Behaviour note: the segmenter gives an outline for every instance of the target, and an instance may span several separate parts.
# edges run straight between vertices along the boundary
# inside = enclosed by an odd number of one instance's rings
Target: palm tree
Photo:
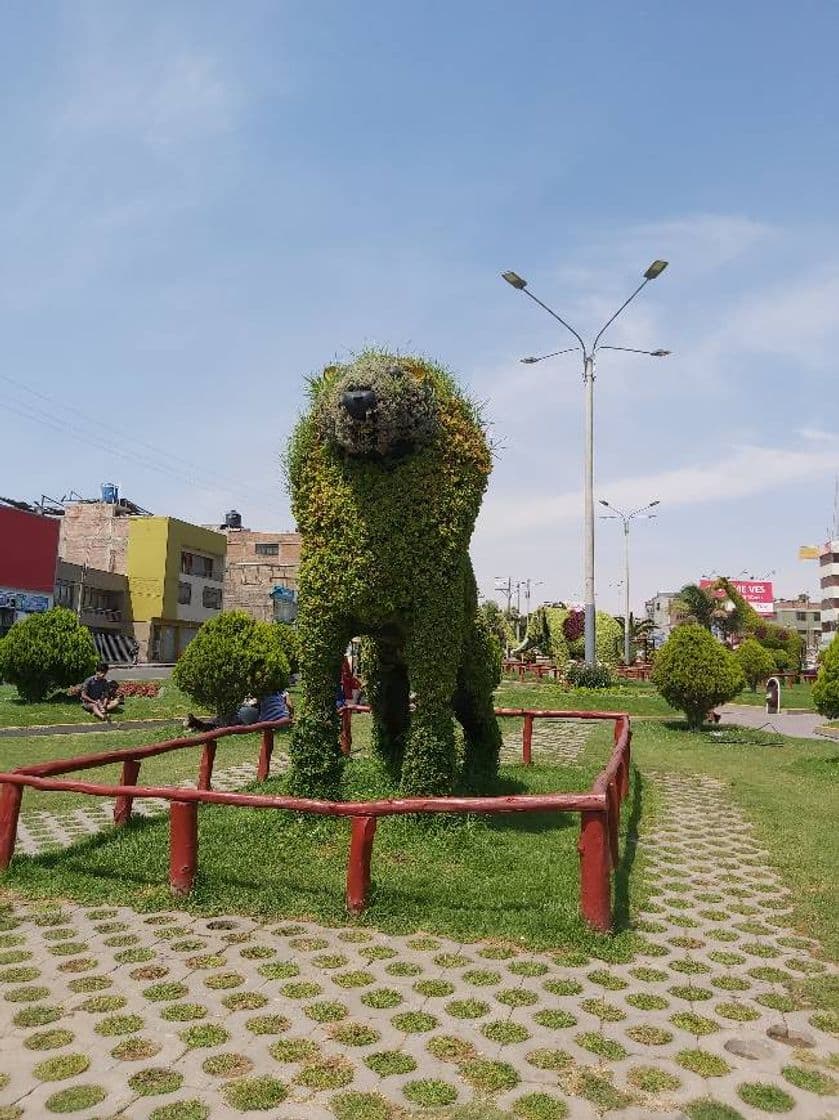
[[[687,584],[678,593],[673,603],[674,612],[681,622],[695,622],[710,631],[715,623],[718,604],[714,598],[696,584]]]
[[[649,658],[649,647],[652,641],[655,628],[653,621],[647,617],[637,618],[630,612],[629,620],[630,626],[630,646],[635,649],[642,648],[644,653],[645,660]],[[620,626],[622,631],[624,630],[624,616],[616,614],[615,619]]]

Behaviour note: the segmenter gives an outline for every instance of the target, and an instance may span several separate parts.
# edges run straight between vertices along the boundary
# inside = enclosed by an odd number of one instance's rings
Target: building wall
[[[127,613],[128,584],[126,575],[98,570],[59,559],[56,572],[55,603],[78,613],[81,598],[80,622],[92,630],[105,630],[119,632],[123,629]]]
[[[223,573],[226,544],[224,535],[174,518],[158,517],[132,517],[127,554],[128,580],[134,636],[140,646],[140,659],[170,662],[177,659],[195,635],[203,622],[217,615],[222,608]],[[183,571],[185,552],[194,560],[206,557],[208,576]],[[180,587],[189,587],[190,603],[179,603]],[[218,606],[205,606],[205,590],[214,594]]]
[[[0,505],[0,588],[47,594],[51,596],[53,592],[58,551],[59,525],[57,521],[48,517]]]
[[[225,529],[224,534],[227,538],[227,555],[224,586],[225,610],[243,610],[255,618],[270,622],[275,616],[271,592],[279,585],[296,591],[300,560],[301,538],[297,532],[259,532],[246,529]],[[275,549],[277,554],[265,554]]]
[[[822,631],[822,647],[830,644],[839,629],[839,539],[826,542],[822,547],[820,553],[820,583],[822,591],[821,615]]]
[[[66,504],[60,527],[59,554],[66,561],[108,572],[127,573],[127,550],[130,528],[133,522],[141,519],[130,516],[117,504],[98,502],[71,502]]]
[[[660,592],[645,603],[647,618],[651,620],[657,630],[662,632],[665,636],[669,635],[673,625],[672,612],[672,603],[677,596],[675,592]]]
[[[817,648],[820,643],[822,627],[821,618],[821,604],[799,599],[800,600],[775,600],[775,623],[789,630],[797,632],[804,640],[809,650]]]

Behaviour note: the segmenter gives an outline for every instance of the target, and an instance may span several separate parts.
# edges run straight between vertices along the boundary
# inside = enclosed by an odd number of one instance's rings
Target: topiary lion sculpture
[[[291,742],[291,788],[301,796],[339,797],[344,759],[340,752],[336,694],[343,654],[352,636],[364,635],[364,670],[373,716],[373,747],[404,795],[450,794],[460,779],[470,789],[486,788],[497,774],[501,741],[491,697],[500,675],[500,647],[477,612],[477,591],[467,549],[491,468],[491,455],[479,415],[445,370],[422,359],[366,351],[350,365],[331,365],[310,382],[311,405],[292,435],[285,462],[293,509],[302,538],[298,620],[304,693]],[[464,730],[464,758],[458,759],[452,714]]]

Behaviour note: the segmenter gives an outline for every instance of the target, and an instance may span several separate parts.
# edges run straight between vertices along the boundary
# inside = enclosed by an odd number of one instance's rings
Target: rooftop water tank
[[[242,529],[242,518],[240,513],[235,510],[231,510],[226,513],[225,518],[225,527],[229,529]]]
[[[101,483],[101,501],[108,504],[116,504],[118,501],[118,486],[114,483]]]

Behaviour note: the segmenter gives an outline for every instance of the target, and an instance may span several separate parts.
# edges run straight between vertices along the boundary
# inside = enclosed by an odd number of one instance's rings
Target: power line
[[[47,415],[34,410],[24,402],[6,400],[3,406],[5,410],[32,422],[39,424],[60,434],[80,441],[133,464],[169,477],[173,477],[192,486],[199,486],[206,489],[219,489],[219,484],[186,476],[165,463],[158,463],[131,450],[127,451],[117,446],[105,442]],[[223,486],[221,490],[232,494],[236,492],[232,486]],[[270,507],[276,513],[281,513],[280,507],[271,503]]]
[[[141,439],[110,423],[91,420],[83,411],[52,396],[34,389],[1,372],[0,378],[9,384],[59,409],[64,413],[69,412],[81,418],[84,425],[93,431],[94,436],[80,431],[78,427],[62,421],[56,426],[54,416],[35,405],[18,399],[12,399],[17,406],[30,410],[33,414],[26,417],[37,422],[48,423],[53,429],[69,435],[130,461],[190,483],[210,488],[222,485],[232,493],[255,492],[275,502],[276,496],[269,491],[205,468],[199,474],[195,464],[184,458]],[[109,435],[115,434],[138,446],[152,452],[156,459],[132,451],[128,454],[120,448],[111,443],[102,441],[100,434],[103,429]],[[186,467],[190,473],[188,480],[181,471],[158,461],[158,457],[171,460]],[[3,403],[10,403],[7,397]]]

